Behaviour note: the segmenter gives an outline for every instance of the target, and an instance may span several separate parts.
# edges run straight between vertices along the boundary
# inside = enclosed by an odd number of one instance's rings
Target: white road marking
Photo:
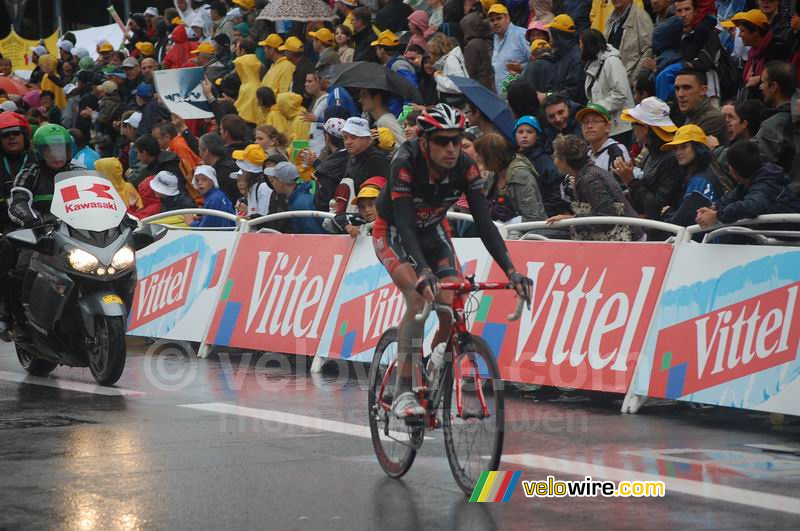
[[[301,415],[272,410],[267,410],[222,403],[206,403],[204,404],[185,404],[180,407],[210,412],[240,416],[273,422],[292,425],[310,429],[325,431],[371,439],[371,432],[369,426],[365,426]],[[401,440],[409,436],[405,433],[391,431],[390,435]],[[425,439],[433,439],[426,436]]]
[[[533,454],[503,455],[502,462],[569,475],[590,476],[594,479],[600,479],[616,481],[663,481],[666,488],[666,495],[675,492],[754,507],[796,514],[800,514],[800,499],[791,497],[749,490],[706,482],[695,481],[610,467],[577,461],[567,460]]]
[[[100,386],[95,384],[45,377],[39,377],[18,373],[0,371],[0,380],[18,383],[38,385],[48,387],[92,394],[107,396],[137,396],[144,395],[144,392],[118,388]]]

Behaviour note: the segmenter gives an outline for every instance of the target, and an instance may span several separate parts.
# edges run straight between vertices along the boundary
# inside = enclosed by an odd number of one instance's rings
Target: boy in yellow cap
[[[288,92],[292,84],[292,80],[295,70],[295,65],[288,60],[280,49],[284,43],[283,39],[277,34],[271,34],[264,40],[257,44],[264,47],[265,54],[268,60],[272,62],[272,65],[262,79],[262,86],[268,87],[272,89],[276,96],[281,93]]]

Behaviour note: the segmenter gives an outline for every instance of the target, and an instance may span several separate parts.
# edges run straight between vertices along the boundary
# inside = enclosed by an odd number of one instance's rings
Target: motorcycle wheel
[[[25,371],[29,374],[35,376],[45,376],[49,374],[57,368],[58,364],[56,363],[37,358],[25,347],[15,343],[15,347],[18,360]]]
[[[125,366],[127,349],[126,344],[125,325],[121,317],[98,317],[95,323],[96,345],[88,354],[89,366],[91,373],[98,384],[105,386],[110,386],[117,382],[121,376]]]

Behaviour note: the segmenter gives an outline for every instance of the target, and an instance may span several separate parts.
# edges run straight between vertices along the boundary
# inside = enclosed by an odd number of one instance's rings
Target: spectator
[[[368,7],[358,7],[352,11],[353,36],[354,50],[354,61],[365,61],[378,62],[376,52],[372,44],[375,35],[372,26],[372,13]]]
[[[759,9],[766,15],[769,21],[769,26],[774,36],[773,38],[779,48],[789,49],[792,45],[796,37],[795,25],[791,22],[786,9],[782,9],[782,4],[780,0],[758,0],[757,4]],[[796,7],[791,16],[797,15]]]
[[[324,135],[327,155],[323,158],[310,157],[309,161],[314,169],[314,178],[317,183],[317,188],[315,194],[315,206],[317,210],[328,212],[330,208],[330,202],[335,196],[335,191],[345,174],[347,166],[349,155],[345,148],[342,136],[342,129],[345,124],[344,120],[337,118],[331,118],[324,124]]]
[[[187,35],[187,28],[183,25],[178,25],[172,32],[169,39],[174,43],[167,53],[162,62],[165,69],[180,68],[184,66],[191,58],[191,52],[198,46],[198,42],[190,41]]]
[[[335,47],[341,63],[348,63],[353,62],[354,54],[354,48],[352,45],[352,30],[346,26],[337,24],[334,35]]]
[[[663,222],[663,212],[668,207],[677,207],[683,194],[683,172],[679,167],[673,150],[665,151],[661,149],[665,143],[673,140],[674,133],[677,129],[669,117],[670,109],[666,103],[653,96],[645,99],[633,108],[623,111],[622,119],[633,123],[633,130],[637,142],[645,147],[637,160],[635,168],[633,161],[618,161],[613,167],[616,175],[627,188],[628,197],[633,207],[646,218]],[[663,233],[659,234],[651,239],[664,239]],[[648,232],[648,238],[657,235],[653,232]]]
[[[214,210],[231,214],[235,213],[229,197],[219,188],[217,176],[215,169],[211,166],[207,165],[200,165],[195,170],[192,183],[194,188],[198,190],[203,196],[205,209]],[[204,215],[197,218],[194,216],[188,215],[185,220],[188,225],[192,227],[212,228],[232,227],[236,224],[233,221],[214,216]]]
[[[705,135],[717,137],[720,144],[728,144],[727,133],[723,117],[719,109],[715,107],[711,100],[707,95],[708,86],[705,72],[694,69],[682,69],[678,74],[675,80],[676,97],[680,111],[687,117],[685,125],[692,124],[699,126],[703,131]]]
[[[408,17],[412,14],[413,9],[401,0],[383,0],[381,9],[377,11],[374,22],[375,26],[380,30],[389,30],[396,33],[409,30]]]
[[[675,0],[675,13],[683,22],[683,34],[680,47],[685,69],[689,69],[701,72],[706,76],[705,84],[709,97],[720,97],[721,91],[716,65],[719,60],[721,45],[716,28],[716,18],[712,16],[706,16],[698,17],[698,12],[695,7],[696,0]]]
[[[603,32],[608,44],[619,51],[621,60],[625,68],[629,85],[632,85],[637,76],[644,70],[643,62],[647,59],[652,57],[651,43],[652,45],[653,25],[652,20],[640,5],[636,5],[632,0],[613,0],[614,10],[608,19]]]
[[[155,71],[159,70],[159,66],[157,61],[151,57],[147,57],[141,61],[140,66],[143,82],[150,84],[154,84],[153,75]]]
[[[405,140],[411,140],[415,138],[418,138],[419,134],[417,123],[417,118],[422,114],[418,111],[411,111],[406,114],[400,116],[405,118],[401,122]]]
[[[603,0],[591,0],[591,8],[589,13],[590,27],[596,29],[602,33],[606,32],[609,26],[609,19],[616,9],[616,5],[613,1]],[[643,7],[642,0],[635,0],[636,5],[639,7]],[[589,28],[582,28],[582,32]]]
[[[788,188],[789,179],[780,166],[763,160],[759,145],[752,141],[746,140],[735,144],[728,150],[728,161],[731,173],[738,185],[709,208],[699,208],[695,221],[703,228],[708,228],[718,223],[731,224],[743,219],[751,219],[762,215],[784,213],[800,213],[800,198]]]
[[[460,23],[460,27],[463,33],[463,54],[468,76],[477,81],[491,91],[495,90],[494,70],[492,64],[492,56],[491,47],[486,37],[491,32],[488,22],[480,13],[472,12],[463,18]]]
[[[233,151],[238,150],[242,150],[248,145],[246,141],[249,135],[247,123],[239,116],[234,114],[230,114],[223,117],[220,123],[219,133],[230,156],[232,156]]]
[[[179,133],[173,122],[163,121],[156,124],[153,128],[152,135],[159,144],[160,150],[171,152],[179,157],[181,173],[175,175],[183,176],[186,184],[187,193],[192,199],[197,200],[201,197],[198,191],[191,186],[191,181],[195,168],[202,163],[200,157],[190,149],[186,141]]]
[[[255,137],[255,143],[261,146],[268,155],[273,152],[278,152],[288,160],[288,156],[289,140],[284,133],[278,131],[275,127],[268,125],[263,125],[256,128]]]
[[[279,49],[286,54],[286,57],[290,63],[294,65],[294,69],[292,77],[291,92],[303,95],[307,73],[313,73],[315,69],[315,63],[305,52],[305,47],[303,42],[296,37],[289,37]]]
[[[55,104],[55,95],[50,90],[42,90],[40,94],[41,108],[48,122],[53,124],[62,125],[62,114],[59,108]]]
[[[263,180],[263,167],[267,157],[262,148],[255,144],[250,144],[245,149],[234,151],[232,157],[241,171],[228,176],[236,178],[240,187],[246,190],[244,197],[236,207],[236,211],[246,211],[246,217],[251,219],[269,214],[270,197],[272,192],[269,186]]]
[[[69,130],[75,144],[76,150],[73,156],[74,163],[89,170],[95,170],[95,163],[101,158],[99,154],[87,144],[86,139],[81,130],[73,128]]]
[[[204,164],[213,167],[218,178],[218,185],[221,189],[229,198],[233,198],[237,197],[237,187],[235,181],[229,178],[231,174],[239,170],[235,162],[226,151],[224,143],[221,136],[216,133],[207,133],[199,138],[199,154]]]
[[[380,192],[386,183],[386,178],[382,177],[376,177],[366,180],[355,198],[351,201],[351,205],[355,205],[358,210],[358,214],[350,213],[341,214],[336,216],[333,221],[333,225],[339,232],[346,233],[355,238],[360,235],[365,234],[369,223],[373,223],[377,218],[377,210],[375,204]]]
[[[427,0],[430,26],[434,31],[440,31],[444,21],[443,14],[443,10],[444,4],[443,0]]]
[[[552,145],[555,138],[559,135],[565,135],[572,134],[580,137],[582,133],[580,125],[574,117],[577,107],[573,104],[563,95],[556,93],[546,97],[542,105],[548,124],[545,130],[545,138],[544,147],[548,152],[552,152]]]
[[[538,98],[532,97],[533,89],[528,83],[520,78],[508,84],[507,89],[507,103],[516,119],[525,115],[536,116],[539,114],[540,106]]]
[[[537,95],[546,93],[551,85],[553,76],[555,75],[555,66],[553,54],[548,41],[537,39],[530,44],[531,55],[530,60],[519,78],[529,85]]]
[[[561,214],[548,218],[548,224],[575,217],[600,216],[613,216],[636,217],[636,212],[625,197],[619,185],[612,175],[591,163],[588,153],[588,145],[584,140],[573,135],[563,135],[554,141],[554,162],[561,172],[569,176],[568,183],[565,187],[565,195],[572,200],[571,206],[575,214]],[[624,225],[616,225],[610,228],[606,225],[591,225],[585,226],[570,227],[572,239],[579,240],[619,241],[644,240],[645,236],[641,229]]]
[[[359,102],[364,112],[368,113],[374,123],[375,128],[385,127],[391,131],[395,138],[396,143],[401,143],[405,141],[402,127],[393,114],[389,111],[387,106],[390,95],[388,92],[371,89],[361,89]]]
[[[106,81],[101,84],[102,97],[100,98],[97,115],[94,120],[95,128],[95,146],[99,153],[110,156],[117,135],[112,123],[118,120],[122,112],[122,104],[117,85],[111,81]]]
[[[351,180],[353,190],[358,190],[365,180],[371,177],[378,176],[386,177],[388,173],[389,162],[386,156],[374,145],[367,121],[362,118],[353,117],[348,119],[342,129],[343,138],[349,157],[345,173],[345,177]],[[336,213],[343,213],[347,208],[351,199],[349,190],[345,190],[340,183],[336,193],[337,206]]]
[[[195,202],[180,190],[178,185],[179,179],[176,175],[169,172],[162,171],[155,175],[154,179],[149,182],[149,186],[159,199],[161,203],[161,212],[169,212],[184,209],[195,208]],[[189,227],[182,215],[175,216],[162,219],[158,223],[179,227]]]
[[[654,28],[652,40],[652,50],[655,55],[655,59],[646,59],[642,65],[649,70],[642,72],[635,82],[645,79],[651,80],[655,88],[648,90],[648,96],[655,95],[665,101],[672,99],[674,92],[674,82],[677,72],[683,68],[683,57],[680,50],[680,45],[683,32],[683,23],[679,17],[671,16],[666,19],[658,22]]]
[[[428,44],[428,51],[434,64],[435,71],[434,76],[439,94],[438,101],[454,105],[462,105],[464,98],[460,89],[450,80],[450,76],[469,77],[465,64],[465,60],[458,41],[441,33],[436,33],[431,38]]]
[[[288,137],[290,142],[309,139],[309,124],[304,119],[307,110],[302,106],[302,95],[292,92],[281,94],[277,96],[277,106],[283,116],[286,120],[286,127],[285,131]]]
[[[620,158],[624,161],[631,160],[625,145],[618,142],[610,137],[611,127],[611,118],[607,110],[601,105],[591,102],[576,114],[576,119],[581,125],[583,137],[589,145],[589,153],[592,163],[604,170],[612,172],[614,163]]]
[[[761,88],[765,102],[769,108],[758,132],[753,139],[760,148],[765,161],[775,163],[782,167],[785,173],[790,174],[797,153],[793,137],[794,131],[791,114],[791,101],[796,91],[794,66],[785,62],[776,61],[768,64],[761,75]]]
[[[123,168],[118,158],[113,157],[98,159],[93,168],[101,175],[107,178],[113,185],[115,189],[119,194],[127,208],[131,208],[135,210],[141,209],[144,205],[140,196],[135,187],[123,179]]]
[[[156,177],[151,175],[146,178],[138,185],[137,190],[142,201],[142,207],[137,209],[136,207],[128,206],[128,212],[136,218],[141,220],[157,214],[161,212],[161,203],[159,198],[150,186],[151,181]]]
[[[308,35],[313,39],[312,44],[314,52],[319,56],[315,67],[318,71],[332,65],[338,64],[341,62],[339,53],[334,48],[334,34],[327,28],[323,27],[315,31],[310,31]]]
[[[630,144],[631,128],[630,124],[621,120],[620,115],[624,108],[629,108],[633,106],[633,96],[625,72],[625,67],[618,51],[606,41],[602,34],[596,30],[591,28],[584,31],[580,37],[582,53],[582,59],[586,65],[585,87],[587,99],[605,109],[610,120],[610,134],[621,144]]]
[[[133,93],[142,81],[140,62],[134,57],[128,57],[122,63],[121,67],[125,75],[125,79],[123,84],[124,92],[129,95]]]
[[[182,175],[180,167],[180,160],[176,154],[168,151],[162,151],[157,140],[151,135],[142,135],[136,140],[135,145],[140,163],[140,168],[135,169],[128,177],[128,181],[137,186],[148,176],[152,176],[162,171],[166,171],[175,175]],[[179,180],[179,187],[185,187],[185,180]]]
[[[684,186],[681,199],[676,209],[669,214],[668,221],[685,227],[694,223],[695,212],[700,205],[695,206],[700,199],[696,194],[702,195],[709,204],[713,204],[727,191],[722,182],[721,177],[712,165],[712,154],[707,145],[707,137],[701,128],[693,124],[683,126],[677,130],[672,141],[664,144],[662,150],[674,150],[678,164],[683,168],[683,178]]]
[[[741,39],[749,49],[747,61],[742,72],[742,78],[743,86],[740,93],[741,99],[760,99],[762,95],[759,89],[761,81],[761,76],[766,64],[774,60],[785,60],[788,56],[788,47],[776,38],[770,26],[767,16],[760,10],[754,9],[749,11],[737,13],[729,20],[721,23],[724,28],[738,28]]]
[[[283,39],[277,34],[271,34],[265,40],[258,43],[264,49],[267,59],[271,62],[271,66],[263,78],[261,84],[266,87],[272,89],[276,96],[281,93],[288,92],[291,88],[296,67],[286,56],[283,49],[284,43]]]
[[[151,134],[153,126],[159,122],[169,118],[169,111],[158,103],[154,98],[155,90],[152,85],[145,83],[141,83],[134,91],[134,99],[142,115],[142,117],[137,130],[140,135]]]
[[[257,126],[267,125],[283,131],[289,132],[289,127],[287,119],[282,113],[280,108],[277,104],[277,98],[270,87],[259,87],[256,91],[256,99],[260,112],[260,117]],[[292,93],[284,93],[281,96],[290,94]]]
[[[310,112],[303,118],[309,122],[323,122],[325,111],[328,105],[328,94],[326,89],[327,83],[318,73],[313,72],[306,75],[305,92],[310,98],[311,102]]]
[[[288,211],[314,211],[314,197],[311,190],[313,183],[309,182],[301,182],[297,167],[289,162],[281,162],[272,168],[267,168],[265,172],[275,192],[288,196]],[[325,233],[318,218],[310,217],[297,217],[290,220],[291,233],[298,234],[321,234]]]
[[[729,146],[717,146],[714,150],[715,160],[723,171],[727,171],[727,152],[731,144],[744,140],[750,140],[756,135],[760,128],[765,115],[766,108],[760,100],[747,100],[728,104],[722,106],[722,111],[730,141]],[[709,145],[713,148],[715,139],[709,138]]]
[[[415,10],[408,18],[409,30],[411,34],[407,50],[413,45],[419,46],[423,51],[427,50],[427,40],[435,31],[429,24],[429,17],[428,13],[422,10]]]
[[[465,115],[471,128],[477,128],[481,134],[495,132],[499,132],[493,123],[478,108],[468,101],[465,107]]]
[[[495,85],[496,92],[500,95],[502,83],[511,74],[520,74],[527,63],[529,55],[529,44],[525,38],[525,29],[511,23],[508,10],[503,4],[495,4],[487,11],[491,29],[494,35],[493,42],[492,64],[494,69]]]
[[[507,141],[498,133],[489,133],[478,138],[475,143],[475,149],[478,155],[478,163],[491,172],[487,184],[487,196],[493,220],[505,223],[520,216],[522,222],[542,221],[547,218],[537,180],[536,170],[524,155],[515,153]]]
[[[554,164],[551,156],[543,147],[542,129],[537,119],[532,116],[523,116],[516,122],[515,129],[516,142],[522,155],[526,156],[535,169],[538,188],[542,197],[543,204],[547,217],[554,216],[561,213],[569,212],[569,206],[561,199],[560,184],[562,178]]]
[[[581,104],[586,102],[586,93],[584,83],[584,71],[581,59],[581,52],[578,42],[578,37],[575,24],[570,16],[562,14],[557,16],[547,26],[550,31],[553,60],[555,64],[555,71],[551,79],[551,83],[544,92],[560,91],[577,103]]]
[[[389,30],[385,30],[380,34],[376,40],[371,42],[371,46],[374,47],[378,62],[387,68],[399,74],[415,87],[418,86],[418,80],[414,67],[401,54],[401,47],[397,36]]]

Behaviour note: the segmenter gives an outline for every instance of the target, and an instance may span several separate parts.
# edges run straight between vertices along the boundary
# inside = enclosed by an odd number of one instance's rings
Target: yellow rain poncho
[[[241,81],[238,97],[235,102],[235,106],[240,117],[246,121],[255,124],[263,123],[262,111],[257,101],[256,94],[257,89],[261,87],[260,72],[262,64],[254,54],[246,54],[234,60],[234,65],[236,73]]]
[[[289,92],[277,95],[277,105],[281,113],[286,120],[289,128],[284,131],[290,141],[299,140],[308,140],[310,136],[310,131],[309,124],[304,119],[307,110],[302,106],[303,97],[298,94]]]
[[[130,210],[134,210],[143,208],[143,202],[136,188],[130,183],[124,180],[123,175],[123,168],[118,158],[112,157],[98,159],[95,164],[95,169],[102,175],[109,179],[118,193],[119,193],[126,205]]]
[[[45,73],[40,84],[40,90],[46,90],[50,91],[55,95],[54,102],[57,107],[62,110],[66,107],[66,98],[63,91],[63,88],[51,80],[50,74]],[[57,71],[58,59],[54,56],[50,54],[39,57],[39,64],[44,72],[53,72],[57,76]]]

